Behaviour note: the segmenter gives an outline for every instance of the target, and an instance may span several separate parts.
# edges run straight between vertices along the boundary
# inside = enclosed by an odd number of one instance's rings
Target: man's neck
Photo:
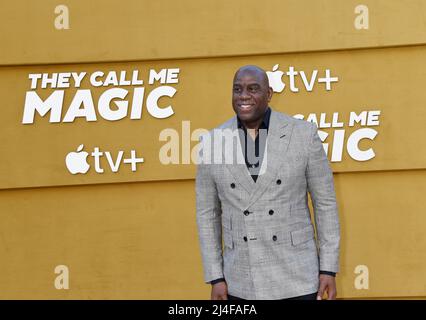
[[[246,129],[249,130],[258,130],[263,120],[263,115],[260,119],[254,122],[247,122],[241,121],[241,122]]]
[[[262,125],[262,124],[265,120],[266,115],[269,111],[269,106],[265,111],[263,115],[258,119],[254,121],[249,122],[238,119],[238,120],[240,123],[249,134],[252,139],[255,140],[258,133],[259,129]]]
[[[256,136],[257,136],[258,130],[263,120],[263,116],[262,118],[254,122],[250,122],[250,123],[242,121],[241,122],[244,127],[252,139],[255,140]]]
[[[246,129],[248,133],[253,140],[255,140],[258,133],[258,129],[252,129],[248,128]]]

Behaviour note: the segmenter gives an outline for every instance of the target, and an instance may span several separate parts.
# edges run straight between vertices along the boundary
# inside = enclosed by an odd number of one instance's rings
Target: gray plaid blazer
[[[228,293],[246,299],[282,299],[317,292],[319,283],[319,270],[339,272],[339,253],[340,231],[332,171],[317,132],[317,127],[313,124],[272,110],[264,159],[262,163],[263,171],[255,183],[251,177],[245,163],[209,164],[202,163],[197,166],[196,187],[196,215],[200,247],[204,271],[204,281],[208,283],[214,279],[225,278],[228,286]],[[226,129],[237,130],[237,118],[234,117],[216,129]],[[308,206],[308,191],[313,203],[316,237]],[[237,157],[240,150],[233,151],[232,157]],[[223,155],[230,151],[223,147]]]

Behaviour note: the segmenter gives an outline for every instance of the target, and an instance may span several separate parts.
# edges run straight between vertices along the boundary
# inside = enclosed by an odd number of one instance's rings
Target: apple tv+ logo
[[[104,173],[104,169],[101,165],[101,158],[105,155],[108,164],[112,172],[116,173],[119,170],[121,163],[130,164],[132,172],[137,171],[137,164],[145,162],[143,158],[138,158],[135,150],[130,150],[130,157],[123,159],[124,151],[120,150],[114,160],[111,152],[107,151],[101,151],[98,147],[94,147],[93,153],[92,151],[90,155],[93,157],[95,170],[98,173]],[[83,151],[84,145],[80,144],[76,150],[68,153],[65,159],[65,163],[67,168],[71,174],[84,174],[88,172],[90,168],[90,166],[87,160],[89,153],[85,151]]]
[[[270,87],[276,92],[280,93],[285,89],[286,85],[283,81],[283,75],[286,75],[288,77],[290,92],[299,92],[299,88],[297,85],[298,79],[298,75],[302,81],[301,81],[305,89],[309,92],[313,91],[313,89],[316,83],[325,83],[325,88],[327,91],[331,91],[331,84],[338,81],[338,77],[332,77],[330,69],[326,69],[324,73],[324,77],[317,78],[318,76],[318,70],[313,70],[310,77],[303,71],[295,71],[295,68],[292,66],[289,67],[287,73],[279,70],[279,64],[275,64],[272,69],[272,71],[266,71],[269,82]]]

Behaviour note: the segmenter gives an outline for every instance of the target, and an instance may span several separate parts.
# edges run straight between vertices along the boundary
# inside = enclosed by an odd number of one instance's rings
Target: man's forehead
[[[259,72],[257,71],[245,70],[236,73],[234,79],[234,84],[237,84],[242,82],[242,81],[251,83],[256,84],[260,84],[265,81],[264,76]]]

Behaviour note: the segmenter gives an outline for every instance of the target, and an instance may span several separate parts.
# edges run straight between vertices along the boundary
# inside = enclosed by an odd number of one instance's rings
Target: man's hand
[[[319,279],[319,287],[318,291],[317,300],[322,300],[323,297],[325,292],[327,292],[327,300],[335,300],[337,294],[335,278],[334,276],[324,274],[320,274]]]
[[[219,282],[213,285],[212,286],[211,296],[211,300],[228,300],[227,293],[228,295],[227,285],[225,281],[221,281],[223,282]]]

